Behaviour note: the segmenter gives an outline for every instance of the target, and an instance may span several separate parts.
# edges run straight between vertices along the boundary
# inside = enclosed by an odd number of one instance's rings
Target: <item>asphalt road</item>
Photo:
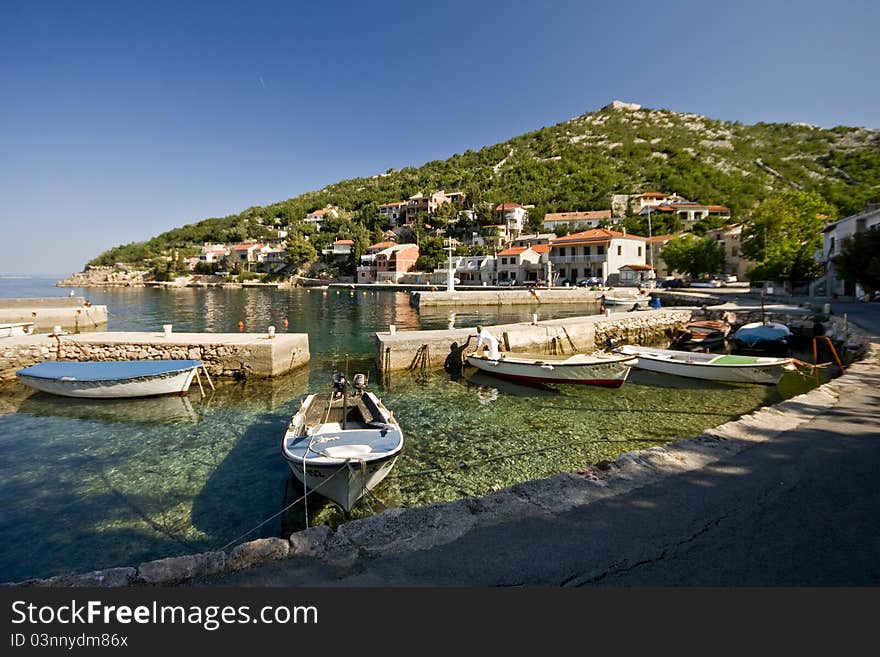
[[[424,550],[409,550],[359,559],[353,564],[335,564],[295,558],[192,584],[236,586],[459,586],[479,587],[812,586],[880,586],[880,371],[874,370],[861,379],[866,383],[841,393],[838,404],[797,428],[716,461],[710,467],[665,477],[649,485],[552,515],[520,518],[488,526],[477,526],[454,541]],[[834,304],[833,310],[877,336],[880,332],[880,304]]]

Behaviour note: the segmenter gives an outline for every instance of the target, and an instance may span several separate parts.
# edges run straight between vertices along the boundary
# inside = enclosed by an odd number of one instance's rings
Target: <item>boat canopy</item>
[[[137,361],[103,361],[99,362],[59,361],[47,361],[16,371],[19,375],[45,379],[87,381],[119,381],[136,378],[156,376],[189,370],[204,365],[200,360],[139,360]]]

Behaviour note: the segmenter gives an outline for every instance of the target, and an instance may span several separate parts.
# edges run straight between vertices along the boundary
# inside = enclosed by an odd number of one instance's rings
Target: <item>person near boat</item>
[[[489,351],[488,358],[495,360],[502,358],[499,349],[499,340],[489,331],[479,324],[476,329],[477,331],[477,342],[475,347],[475,351],[479,350],[482,346],[486,345]]]

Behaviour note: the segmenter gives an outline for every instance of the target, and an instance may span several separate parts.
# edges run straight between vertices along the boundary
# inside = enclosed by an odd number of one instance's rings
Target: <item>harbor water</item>
[[[616,390],[585,386],[524,386],[503,382],[467,369],[461,377],[442,372],[396,374],[381,382],[374,366],[374,333],[394,324],[401,331],[516,322],[595,314],[597,306],[496,306],[420,312],[410,306],[407,293],[301,288],[288,290],[236,288],[113,288],[72,290],[109,310],[108,330],[161,330],[162,324],[173,324],[175,331],[233,332],[244,331],[308,332],[312,360],[307,367],[273,380],[217,381],[217,390],[203,399],[196,388],[187,397],[95,402],[54,397],[34,392],[15,382],[0,388],[0,560],[0,582],[137,564],[146,560],[223,548],[258,537],[284,535],[303,528],[306,516],[300,502],[288,508],[303,493],[280,454],[280,441],[289,420],[306,393],[326,390],[334,370],[368,373],[371,387],[395,413],[408,440],[405,451],[386,480],[351,512],[356,518],[388,507],[415,506],[484,494],[506,486],[611,459],[624,452],[693,436],[704,430],[804,391],[813,383],[795,373],[774,387],[709,383],[634,371],[625,385]],[[0,297],[68,296],[70,288],[54,288],[55,279],[0,280]],[[308,514],[310,524],[344,522],[339,510],[310,496]]]

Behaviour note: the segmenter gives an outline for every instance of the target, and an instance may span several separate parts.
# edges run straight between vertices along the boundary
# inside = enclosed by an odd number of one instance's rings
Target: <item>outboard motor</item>
[[[356,392],[359,394],[363,392],[367,385],[367,377],[363,373],[355,374],[353,381],[353,386]]]

